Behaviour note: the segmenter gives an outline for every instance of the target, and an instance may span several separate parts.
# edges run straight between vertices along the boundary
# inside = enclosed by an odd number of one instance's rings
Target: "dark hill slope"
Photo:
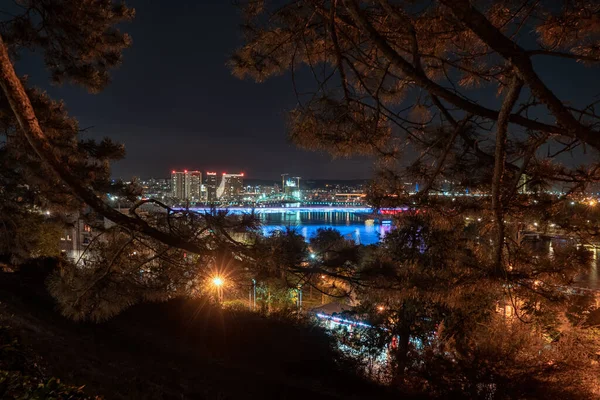
[[[8,326],[41,366],[47,376],[54,376],[71,385],[85,385],[85,393],[102,395],[107,399],[372,399],[388,397],[387,391],[352,374],[352,368],[332,350],[327,337],[320,329],[296,325],[247,313],[228,313],[211,308],[203,302],[179,299],[160,304],[146,304],[133,307],[112,320],[102,324],[74,323],[59,315],[43,284],[43,274],[23,271],[19,273],[0,273],[0,325]]]

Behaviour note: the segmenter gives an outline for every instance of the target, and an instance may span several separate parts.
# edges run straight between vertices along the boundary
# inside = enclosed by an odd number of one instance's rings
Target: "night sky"
[[[369,177],[372,171],[371,162],[365,159],[332,160],[330,156],[297,149],[287,138],[284,113],[296,105],[291,80],[283,76],[261,84],[234,78],[226,65],[229,56],[242,44],[240,27],[241,19],[239,11],[229,0],[197,1],[192,0],[180,1],[174,7],[172,1],[135,0],[125,2],[136,10],[135,20],[121,28],[133,37],[133,46],[124,52],[124,63],[112,73],[113,81],[102,93],[93,95],[78,87],[68,85],[57,87],[48,85],[48,75],[38,58],[26,55],[17,65],[18,74],[30,74],[30,83],[47,89],[53,98],[64,100],[71,115],[79,119],[81,127],[92,127],[89,137],[100,138],[107,136],[126,145],[126,159],[113,165],[113,176],[127,179],[132,176],[147,177],[167,177],[172,169],[215,170],[219,172],[244,172],[248,178],[278,178],[282,172],[309,178],[348,179]]]
[[[29,83],[45,88],[54,99],[64,99],[71,115],[79,119],[81,128],[92,127],[87,135],[96,138],[109,137],[126,145],[127,158],[113,165],[113,175],[120,178],[141,177],[167,177],[172,169],[215,170],[219,172],[244,172],[247,177],[274,179],[285,173],[310,178],[344,179],[367,178],[372,175],[372,162],[364,158],[333,160],[328,155],[300,150],[288,141],[285,124],[285,113],[297,104],[291,81],[287,76],[273,78],[261,84],[248,80],[242,81],[232,76],[226,65],[229,56],[242,43],[240,30],[241,16],[230,0],[214,0],[210,1],[182,0],[175,3],[167,0],[131,0],[126,3],[137,10],[135,20],[121,28],[133,37],[133,46],[125,51],[123,66],[113,71],[113,82],[101,94],[91,95],[81,88],[67,85],[61,87],[49,86],[47,74],[38,56],[25,55],[17,64],[18,74],[30,74]],[[536,61],[536,68],[557,94],[571,99],[595,97],[597,69],[578,67],[580,72],[571,75],[572,62],[568,60],[550,63],[546,60]],[[478,98],[485,105],[497,107],[498,99],[492,94]]]

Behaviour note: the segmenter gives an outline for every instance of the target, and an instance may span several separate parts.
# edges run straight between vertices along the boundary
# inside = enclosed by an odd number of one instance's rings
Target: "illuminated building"
[[[200,189],[202,182],[202,173],[199,171],[191,171],[185,170],[183,171],[172,171],[171,178],[171,195],[175,198],[181,200],[200,201]]]
[[[78,262],[83,259],[89,259],[92,253],[88,250],[88,246],[95,240],[101,241],[106,240],[101,236],[103,231],[111,226],[111,222],[101,217],[96,217],[94,223],[95,227],[103,227],[103,229],[92,228],[90,224],[89,215],[85,217],[81,212],[76,212],[72,214],[65,214],[64,217],[68,223],[66,224],[60,239],[59,246],[61,253],[73,261]]]
[[[171,178],[171,194],[173,198],[180,199],[185,199],[186,193],[186,178],[187,170],[185,171],[172,171]]]
[[[206,172],[206,178],[205,182],[206,192],[206,201],[210,203],[217,201],[217,194],[218,180],[218,176],[216,172]]]
[[[243,188],[243,179],[244,175],[243,173],[237,174],[231,174],[223,173],[220,184],[217,188],[216,195],[219,200],[229,200],[233,199],[237,197],[242,194]]]
[[[199,198],[201,202],[207,202],[207,187],[205,184],[201,184],[200,187],[200,196]]]
[[[282,174],[282,179],[283,197],[288,198],[301,199],[300,186],[300,177],[289,177],[288,178],[289,174]]]
[[[202,174],[200,171],[190,171],[186,177],[187,181],[189,184],[188,189],[186,193],[186,199],[193,201],[200,201],[201,196]]]

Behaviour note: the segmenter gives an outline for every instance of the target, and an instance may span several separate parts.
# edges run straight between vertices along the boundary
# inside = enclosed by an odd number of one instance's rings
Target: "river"
[[[348,212],[287,212],[289,213],[266,214],[261,216],[263,233],[268,234],[276,230],[280,230],[289,227],[295,229],[308,240],[314,236],[318,229],[333,228],[337,230],[345,237],[352,240],[358,244],[365,245],[376,244],[391,229],[391,225],[387,224],[376,224],[365,222],[364,217]]]
[[[263,233],[268,234],[274,231],[290,227],[295,229],[308,240],[314,236],[319,228],[333,228],[339,231],[342,235],[358,244],[369,245],[378,243],[393,227],[389,224],[375,224],[365,222],[364,217],[348,212],[285,212],[287,213],[265,214],[261,216]],[[598,249],[592,251],[592,257],[590,269],[576,279],[577,286],[581,286],[600,291],[600,277],[598,272],[600,262],[598,255]],[[543,253],[552,253],[553,249],[549,240],[542,240],[535,246]]]

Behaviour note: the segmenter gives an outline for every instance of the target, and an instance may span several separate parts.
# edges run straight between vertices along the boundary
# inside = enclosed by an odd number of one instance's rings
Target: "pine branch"
[[[186,250],[195,253],[202,253],[206,250],[194,243],[188,242],[180,238],[159,230],[151,226],[145,221],[125,215],[109,206],[90,189],[81,185],[75,175],[66,164],[62,162],[55,152],[51,143],[41,128],[30,100],[21,82],[16,74],[3,39],[0,35],[0,85],[17,120],[22,133],[40,159],[52,169],[79,198],[91,207],[95,211],[112,221],[127,228],[147,235],[168,245]]]

